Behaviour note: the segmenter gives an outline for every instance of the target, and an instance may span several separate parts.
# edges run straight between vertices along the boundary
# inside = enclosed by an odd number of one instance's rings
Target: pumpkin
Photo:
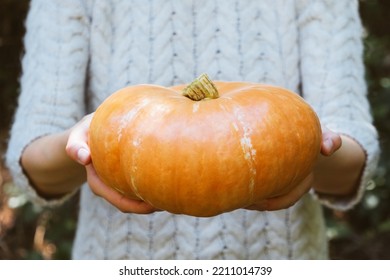
[[[241,82],[210,81],[205,74],[189,85],[166,87],[154,85],[135,85],[121,89],[110,96],[98,107],[91,122],[89,134],[89,142],[93,164],[99,177],[104,183],[130,198],[146,201],[155,207],[172,213],[203,217],[208,217],[248,206],[268,198],[282,194],[303,180],[311,171],[320,151],[321,133],[320,123],[313,109],[298,95],[280,87],[255,83]]]

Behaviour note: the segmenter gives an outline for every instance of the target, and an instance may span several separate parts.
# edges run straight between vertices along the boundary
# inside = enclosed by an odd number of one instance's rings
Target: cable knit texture
[[[214,79],[227,80],[239,80],[267,83],[286,87],[302,95],[316,110],[323,124],[334,130],[356,139],[366,151],[367,159],[359,190],[355,196],[343,200],[318,197],[315,193],[307,194],[294,206],[285,210],[270,212],[239,210],[209,218],[197,218],[160,212],[149,215],[123,214],[100,198],[95,196],[85,184],[81,189],[80,213],[73,253],[75,259],[327,259],[327,243],[321,203],[336,209],[349,209],[359,201],[374,171],[378,155],[377,133],[373,126],[366,94],[362,58],[361,25],[355,0],[153,0],[52,0],[31,0],[31,7],[26,23],[27,29],[19,105],[12,130],[7,159],[17,185],[24,190],[35,203],[50,206],[60,205],[69,196],[53,201],[47,201],[39,197],[30,185],[19,164],[22,151],[34,139],[69,128],[87,113],[93,111],[111,93],[130,84],[151,83],[165,86],[189,82],[204,71]]]

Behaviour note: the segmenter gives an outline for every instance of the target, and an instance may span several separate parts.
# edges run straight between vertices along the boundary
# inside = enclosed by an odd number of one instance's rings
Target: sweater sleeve
[[[347,210],[360,201],[367,185],[372,183],[372,178],[377,165],[379,154],[379,148],[377,132],[373,124],[366,89],[364,74],[362,32],[363,30],[359,16],[357,0],[299,0],[297,6],[298,16],[301,64],[302,88],[303,97],[313,106],[323,125],[334,131],[348,136],[356,140],[364,148],[366,155],[366,163],[360,179],[360,184],[355,196],[346,198],[334,197],[324,197],[318,194],[314,193],[324,205],[334,209]]]
[[[34,140],[43,136],[62,131],[72,126],[85,114],[85,98],[84,94],[86,71],[88,60],[88,22],[83,5],[77,0],[32,0],[26,22],[26,33],[24,39],[25,52],[22,61],[22,75],[20,81],[20,93],[16,112],[10,135],[6,157],[7,164],[11,171],[14,180],[14,184],[24,192],[32,202],[45,206],[52,206],[63,202],[69,195],[58,200],[52,200],[48,201],[38,196],[25,175],[20,164],[21,155],[26,146]]]

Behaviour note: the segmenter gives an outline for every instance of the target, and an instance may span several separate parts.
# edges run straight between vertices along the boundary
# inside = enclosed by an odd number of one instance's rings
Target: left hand
[[[86,116],[72,128],[67,142],[66,151],[69,157],[86,168],[87,181],[92,192],[96,195],[105,199],[119,210],[124,213],[149,214],[160,210],[145,202],[129,198],[103,183],[98,176],[92,162],[90,151],[88,144],[88,133],[93,114],[91,114]]]
[[[313,185],[314,179],[313,170],[303,181],[293,188],[288,191],[287,193],[270,198],[249,206],[245,209],[253,210],[264,211],[271,211],[285,209],[290,207],[294,205],[302,196],[308,192]],[[325,127],[322,127],[322,138],[321,149],[320,153],[324,156],[328,157],[335,153],[342,145],[342,139],[340,135],[330,130]]]

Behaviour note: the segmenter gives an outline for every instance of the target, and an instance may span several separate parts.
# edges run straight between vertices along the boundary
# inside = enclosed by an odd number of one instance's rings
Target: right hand
[[[93,113],[86,116],[71,129],[66,147],[66,151],[70,158],[71,158],[86,168],[88,184],[94,194],[103,198],[120,210],[120,211],[125,213],[148,214],[159,210],[155,208],[146,202],[132,199],[126,197],[120,193],[103,183],[98,176],[92,162],[90,151],[88,144],[88,134],[89,128],[93,115]]]

